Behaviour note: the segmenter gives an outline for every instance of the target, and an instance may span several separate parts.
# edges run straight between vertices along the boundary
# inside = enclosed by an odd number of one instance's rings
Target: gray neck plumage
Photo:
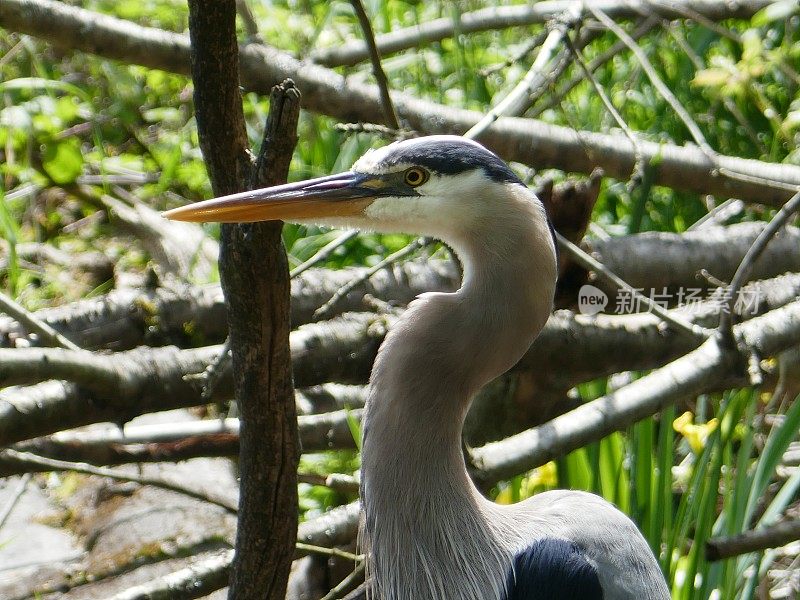
[[[464,263],[464,281],[458,292],[424,294],[413,303],[386,338],[374,365],[365,417],[362,463],[362,495],[365,511],[363,542],[371,556],[369,569],[379,600],[487,600],[503,598],[512,548],[505,547],[486,516],[491,504],[482,498],[468,477],[461,450],[461,430],[472,396],[483,385],[512,366],[522,356],[544,324],[552,306],[555,259],[552,240],[543,212],[520,187],[520,199],[510,204],[506,223],[490,223],[472,228],[469,237],[451,236],[448,240]]]

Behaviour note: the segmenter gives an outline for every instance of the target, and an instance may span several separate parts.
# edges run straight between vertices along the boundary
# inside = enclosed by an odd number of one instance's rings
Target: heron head
[[[394,143],[380,149],[369,151],[355,163],[350,171],[335,175],[250,191],[191,204],[165,212],[164,216],[170,219],[199,222],[247,222],[277,220],[362,229],[388,233],[401,232],[446,237],[451,230],[474,227],[476,221],[490,216],[503,208],[496,203],[501,202],[507,187],[523,184],[500,158],[476,142],[455,136],[429,136]]]

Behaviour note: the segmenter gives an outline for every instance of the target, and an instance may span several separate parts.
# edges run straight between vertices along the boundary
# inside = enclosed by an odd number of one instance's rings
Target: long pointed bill
[[[221,222],[226,223],[277,220],[304,220],[325,217],[342,217],[360,214],[386,185],[379,177],[346,172],[341,174],[329,176],[230,195],[191,204],[164,212],[162,216],[174,220],[196,222]]]

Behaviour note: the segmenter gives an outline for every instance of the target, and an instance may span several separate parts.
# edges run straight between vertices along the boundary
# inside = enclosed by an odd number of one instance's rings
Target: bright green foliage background
[[[33,309],[108,291],[112,281],[95,288],[28,267],[15,253],[16,244],[29,241],[47,242],[70,251],[97,249],[115,256],[123,268],[141,272],[149,262],[147,254],[101,219],[68,233],[63,229],[99,210],[72,193],[83,175],[122,175],[134,182],[123,187],[159,210],[211,195],[198,144],[192,109],[192,85],[184,77],[55,49],[35,39],[0,31],[0,235],[5,241],[0,287]],[[497,487],[498,501],[516,501],[548,487],[566,486],[594,491],[615,502],[638,522],[671,580],[674,599],[752,598],[774,555],[768,552],[708,565],[703,559],[704,539],[772,523],[789,503],[797,500],[800,475],[775,480],[775,465],[800,427],[800,403],[766,407],[770,395],[754,389],[701,398],[691,405],[695,445],[689,445],[690,429],[675,432],[673,410],[575,452],[553,464]],[[785,2],[747,22],[721,23],[718,31],[689,21],[664,23],[639,41],[669,87],[695,119],[712,147],[721,153],[776,162],[800,163],[800,75],[800,23],[795,2]],[[504,65],[542,28],[532,27],[458,36],[383,60],[392,88],[454,106],[485,110],[524,74],[534,58],[530,53],[511,65]],[[641,186],[606,179],[592,220],[612,235],[651,230],[681,232],[708,211],[704,198],[651,185],[646,174]],[[250,0],[264,40],[299,57],[361,36],[349,2]],[[629,126],[644,138],[679,144],[692,142],[686,129],[628,52],[620,52],[595,75]],[[303,113],[290,178],[295,180],[345,169],[367,148],[385,143],[375,135],[342,133],[328,117]],[[580,129],[621,133],[589,84],[584,81],[555,106],[545,106],[555,89],[579,71],[574,65],[533,107],[543,120]],[[378,33],[442,17],[457,19],[461,12],[486,6],[486,2],[370,0],[364,3]],[[187,7],[182,0],[85,0],[81,6],[144,24],[180,32],[187,29]],[[328,267],[374,263],[407,243],[407,236],[359,236],[329,258]],[[286,226],[285,241],[292,265],[301,263],[337,234],[312,228]],[[354,452],[303,457],[305,472],[353,472],[359,465]],[[268,108],[267,99],[246,92],[244,102],[250,140],[256,147]],[[316,511],[346,499],[326,488],[303,485],[302,511]],[[617,39],[606,33],[583,50],[587,61],[608,49]],[[605,392],[606,380],[582,385],[578,391],[588,400]],[[340,70],[356,80],[373,80],[368,64]],[[762,207],[752,205],[738,219],[769,218]],[[786,415],[771,428],[763,419],[766,410]],[[521,175],[532,182],[542,175],[517,164]],[[98,186],[104,193],[114,193],[111,183]],[[759,502],[769,486],[768,504]],[[502,65],[487,76],[483,70]]]

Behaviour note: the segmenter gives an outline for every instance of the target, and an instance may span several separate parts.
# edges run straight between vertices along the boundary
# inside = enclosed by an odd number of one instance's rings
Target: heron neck
[[[472,489],[464,466],[461,444],[463,423],[474,394],[484,385],[513,366],[527,350],[544,324],[551,310],[554,284],[539,284],[550,279],[555,261],[549,242],[549,232],[533,227],[501,240],[491,240],[491,232],[466,240],[457,240],[452,244],[464,264],[464,282],[458,292],[424,294],[414,302],[389,333],[380,350],[373,369],[366,412],[362,470],[370,477],[370,471],[407,474],[410,489],[415,479],[426,478]]]
[[[464,419],[473,395],[480,387],[515,364],[530,345],[549,315],[553,297],[555,261],[550,235],[542,213],[509,214],[509,223],[493,227],[471,227],[469,236],[455,236],[448,240],[464,263],[464,281],[458,292],[425,294],[415,301],[387,336],[375,362],[366,409],[362,458],[362,494],[365,507],[365,536],[372,555],[373,575],[383,600],[462,599],[453,589],[464,589],[463,598],[500,598],[504,582],[496,579],[508,557],[485,517],[486,504],[467,475],[461,448],[461,435]],[[414,589],[399,589],[400,585],[414,585]],[[485,565],[483,574],[476,564]]]

